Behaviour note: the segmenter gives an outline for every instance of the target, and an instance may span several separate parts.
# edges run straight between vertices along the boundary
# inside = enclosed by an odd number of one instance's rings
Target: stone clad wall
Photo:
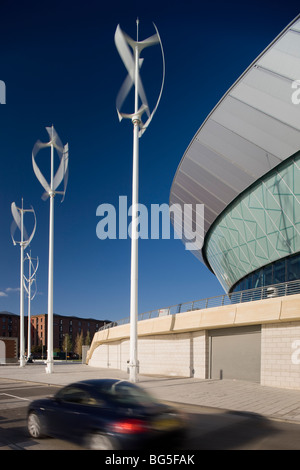
[[[300,321],[293,322],[270,324],[264,325],[262,329],[262,351],[261,362],[262,366],[261,373],[261,384],[271,386],[295,389],[300,389]]]
[[[244,327],[248,325],[261,325],[261,385],[295,389],[300,389],[300,294],[291,296],[283,297],[188,312],[138,322],[138,347],[139,373],[173,376],[195,377],[205,379],[209,378],[210,353],[209,348],[209,330],[221,328]],[[87,363],[91,366],[127,370],[129,357],[129,324],[96,332],[87,357]]]
[[[156,374],[170,376],[177,376],[206,378],[205,360],[206,354],[205,355],[206,343],[205,332],[199,332],[169,335],[158,335],[141,338],[138,342],[139,373],[144,374]],[[90,366],[118,369],[126,371],[128,366],[129,356],[129,339],[124,339],[119,341],[108,343],[103,343],[96,348],[89,362]]]

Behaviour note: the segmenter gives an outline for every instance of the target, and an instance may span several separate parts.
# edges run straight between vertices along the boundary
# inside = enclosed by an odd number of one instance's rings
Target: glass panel
[[[259,271],[257,283],[257,286],[255,287],[262,287],[263,285],[263,280],[264,282],[263,275],[263,269],[259,270]]]
[[[265,286],[273,284],[273,278],[272,274],[273,268],[272,266],[268,266],[264,268],[264,284]]]
[[[274,284],[277,283],[282,283],[286,281],[285,271],[285,267],[286,263],[285,260],[280,260],[274,264]]]
[[[257,271],[253,273],[252,278],[252,288],[256,288],[258,283],[259,276],[259,272]]]
[[[296,257],[294,257],[287,260],[287,280],[290,281],[300,279],[300,257],[299,255]]]
[[[245,284],[245,289],[248,290],[252,288],[252,277],[251,275],[247,277],[245,281],[246,281]]]

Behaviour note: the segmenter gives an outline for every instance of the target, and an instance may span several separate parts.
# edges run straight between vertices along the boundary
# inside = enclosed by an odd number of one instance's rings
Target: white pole
[[[50,205],[49,230],[49,256],[48,279],[48,317],[47,340],[47,362],[46,373],[53,373],[53,258],[54,236],[54,199],[55,193],[53,190],[54,161],[54,153],[53,144],[51,144],[51,182]],[[52,136],[53,139],[53,133]]]
[[[32,284],[31,275],[31,253],[30,251],[29,264],[29,271],[28,294],[28,333],[27,352],[27,359],[29,359],[31,354],[31,282]]]
[[[137,353],[137,331],[138,309],[138,246],[137,223],[138,198],[139,176],[139,132],[140,118],[138,115],[138,99],[139,95],[138,90],[139,64],[139,52],[138,45],[136,45],[135,50],[135,114],[132,119],[134,127],[133,142],[133,166],[132,189],[132,217],[131,248],[131,269],[130,314],[130,361],[129,365],[130,379],[131,382],[138,382],[137,373],[138,364]],[[137,32],[138,30],[138,19],[137,21]]]
[[[24,341],[25,337],[24,332],[24,296],[23,285],[24,279],[23,281],[24,273],[24,244],[23,237],[24,239],[23,228],[23,197],[22,199],[21,220],[21,241],[20,246],[21,250],[20,261],[20,367],[25,367],[25,352]]]

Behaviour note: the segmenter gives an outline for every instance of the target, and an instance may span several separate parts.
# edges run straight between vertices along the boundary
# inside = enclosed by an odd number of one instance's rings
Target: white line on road
[[[0,393],[0,395],[3,395],[14,398],[26,401],[30,401],[30,399],[17,396],[5,393]]]

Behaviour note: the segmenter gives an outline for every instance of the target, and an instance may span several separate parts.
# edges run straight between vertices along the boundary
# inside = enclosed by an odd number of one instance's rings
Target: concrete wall
[[[16,363],[18,360],[17,354],[18,348],[18,339],[14,337],[0,337],[0,364],[12,363]]]
[[[262,332],[261,367],[261,384],[270,386],[295,389],[300,389],[300,321],[296,322],[280,323],[263,325]]]
[[[167,335],[156,335],[139,338],[138,347],[139,371],[142,374],[156,374],[170,376],[178,376],[206,378],[206,335],[204,330],[198,332]],[[90,366],[119,369],[126,371],[128,366],[129,356],[129,339],[124,339],[113,342],[103,343],[95,349],[88,363]]]
[[[194,311],[142,321],[138,322],[138,355],[141,374],[153,374],[169,376],[179,376],[204,378],[209,378],[209,352],[208,341],[209,331],[218,328],[243,327],[247,325],[261,325],[261,384],[271,386],[287,388],[300,389],[300,294],[290,296]],[[127,362],[129,358],[129,324],[96,332],[87,357],[88,364],[92,366],[127,370]]]

